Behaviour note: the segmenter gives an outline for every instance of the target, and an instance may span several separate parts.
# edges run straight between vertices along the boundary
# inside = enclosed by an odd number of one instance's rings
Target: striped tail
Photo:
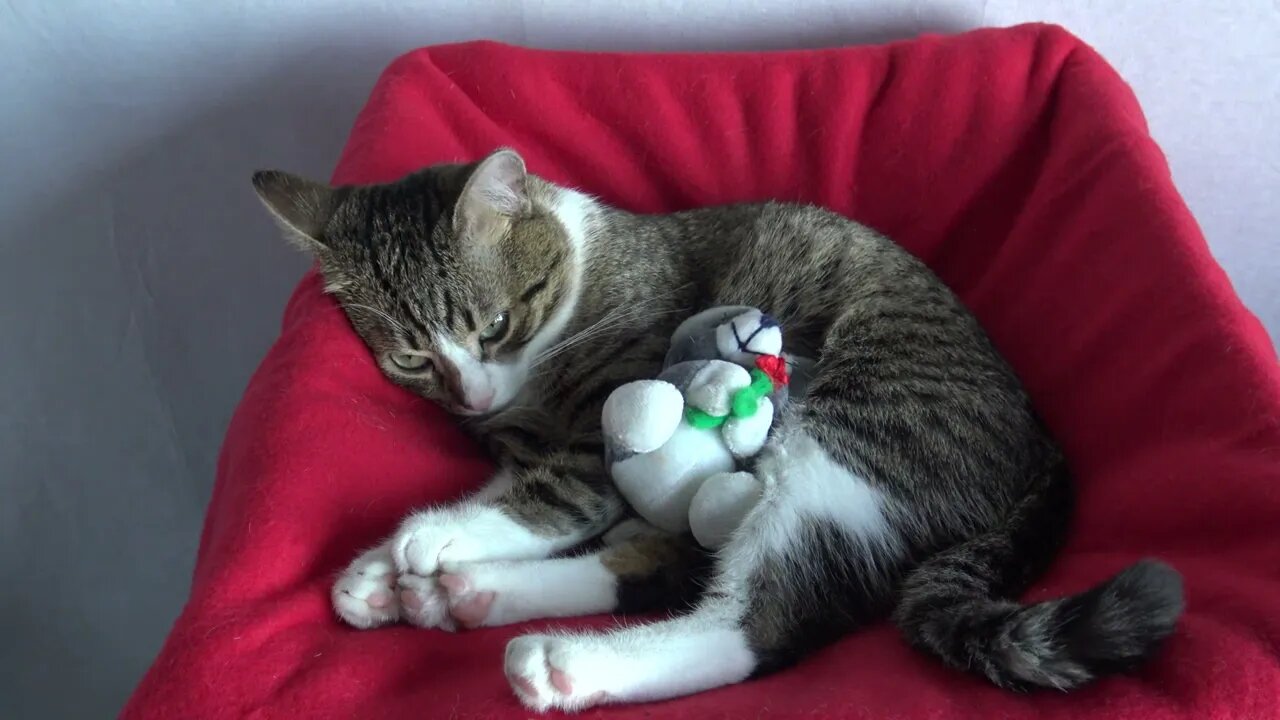
[[[1061,523],[1062,507],[1044,494],[1027,498],[1005,527],[970,540],[929,558],[906,577],[895,619],[910,643],[958,669],[979,672],[999,687],[1017,690],[1038,688],[1073,689],[1098,677],[1134,667],[1153,654],[1173,631],[1183,607],[1182,580],[1169,565],[1145,559],[1084,593],[1024,606],[1007,598],[1021,589],[1053,553],[1051,547],[1027,564],[1028,547],[1044,546],[1046,527]]]

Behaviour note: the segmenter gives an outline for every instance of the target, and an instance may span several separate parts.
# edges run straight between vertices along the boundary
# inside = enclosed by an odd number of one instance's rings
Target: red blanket
[[[887,232],[934,267],[974,310],[1020,375],[1078,471],[1079,507],[1069,548],[1028,597],[1035,599],[1082,590],[1143,555],[1162,556],[1187,577],[1188,614],[1160,657],[1136,674],[1104,680],[1075,694],[1009,695],[908,649],[887,623],[845,639],[791,670],[761,680],[661,704],[592,710],[588,717],[1129,718],[1275,718],[1280,687],[1280,375],[1271,343],[1211,258],[1128,87],[1091,49],[1058,28],[1030,26],[864,48],[760,54],[629,55],[534,51],[485,42],[428,48],[397,59],[377,84],[334,175],[337,182],[387,181],[427,163],[477,157],[502,143],[519,148],[534,172],[636,211],[661,211],[736,200],[778,198],[822,204]],[[303,280],[287,308],[281,336],[251,381],[226,436],[189,601],[159,657],[123,712],[126,718],[528,717],[507,688],[499,662],[504,644],[520,627],[449,633],[398,627],[361,633],[338,624],[327,604],[331,578],[359,549],[388,533],[407,509],[457,496],[487,474],[487,464],[441,412],[388,384],[312,273]]]

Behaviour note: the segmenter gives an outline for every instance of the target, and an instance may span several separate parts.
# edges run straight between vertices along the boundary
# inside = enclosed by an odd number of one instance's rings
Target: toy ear
[[[685,361],[719,359],[715,339],[715,331],[718,326],[735,316],[751,310],[749,306],[717,306],[693,315],[681,323],[672,334],[671,345],[663,367],[669,367]]]
[[[750,306],[718,306],[703,311],[691,316],[681,323],[672,334],[672,345],[685,338],[690,338],[698,335],[712,333],[716,327],[733,317],[752,310]]]

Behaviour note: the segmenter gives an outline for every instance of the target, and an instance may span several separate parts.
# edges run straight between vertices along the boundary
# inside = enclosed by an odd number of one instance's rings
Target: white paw
[[[399,572],[425,577],[435,575],[441,562],[453,559],[466,559],[468,539],[465,531],[463,513],[465,507],[417,512],[407,518],[393,537],[391,543],[393,561]]]
[[[356,558],[340,576],[332,588],[331,599],[336,613],[346,623],[359,629],[368,629],[396,621],[400,612],[399,603],[395,590],[395,569],[388,546],[383,545],[366,552]]]
[[[426,628],[437,628],[450,631],[457,630],[457,625],[449,613],[448,596],[436,577],[426,577],[410,574],[401,574],[397,579],[398,597],[401,619],[415,626]]]
[[[545,557],[558,549],[555,538],[540,536],[506,516],[498,508],[478,503],[472,503],[414,513],[405,520],[391,541],[392,558],[399,572],[425,577],[436,575],[442,564]]]
[[[504,662],[504,672],[516,695],[527,707],[540,712],[552,709],[579,710],[611,701],[606,680],[611,673],[626,672],[610,661],[613,655],[590,636],[562,637],[542,635],[525,635],[514,639],[507,645]]]

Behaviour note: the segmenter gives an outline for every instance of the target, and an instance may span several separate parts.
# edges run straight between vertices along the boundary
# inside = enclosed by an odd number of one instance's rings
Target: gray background
[[[1134,84],[1188,200],[1243,297],[1276,334],[1280,329],[1280,253],[1275,252],[1280,176],[1280,9],[1271,1],[1222,3],[1147,1],[666,0],[628,3],[611,0],[400,1],[248,0],[209,2],[10,0],[0,5],[0,478],[0,612],[6,624],[0,644],[0,717],[101,717],[115,713],[158,648],[184,597],[221,436],[239,394],[276,331],[283,301],[306,264],[281,243],[249,190],[248,175],[259,166],[279,166],[321,177],[329,173],[348,130],[379,70],[397,53],[425,44],[485,36],[535,46],[599,49],[719,49],[833,45],[1036,20],[1059,21],[1098,47]]]

